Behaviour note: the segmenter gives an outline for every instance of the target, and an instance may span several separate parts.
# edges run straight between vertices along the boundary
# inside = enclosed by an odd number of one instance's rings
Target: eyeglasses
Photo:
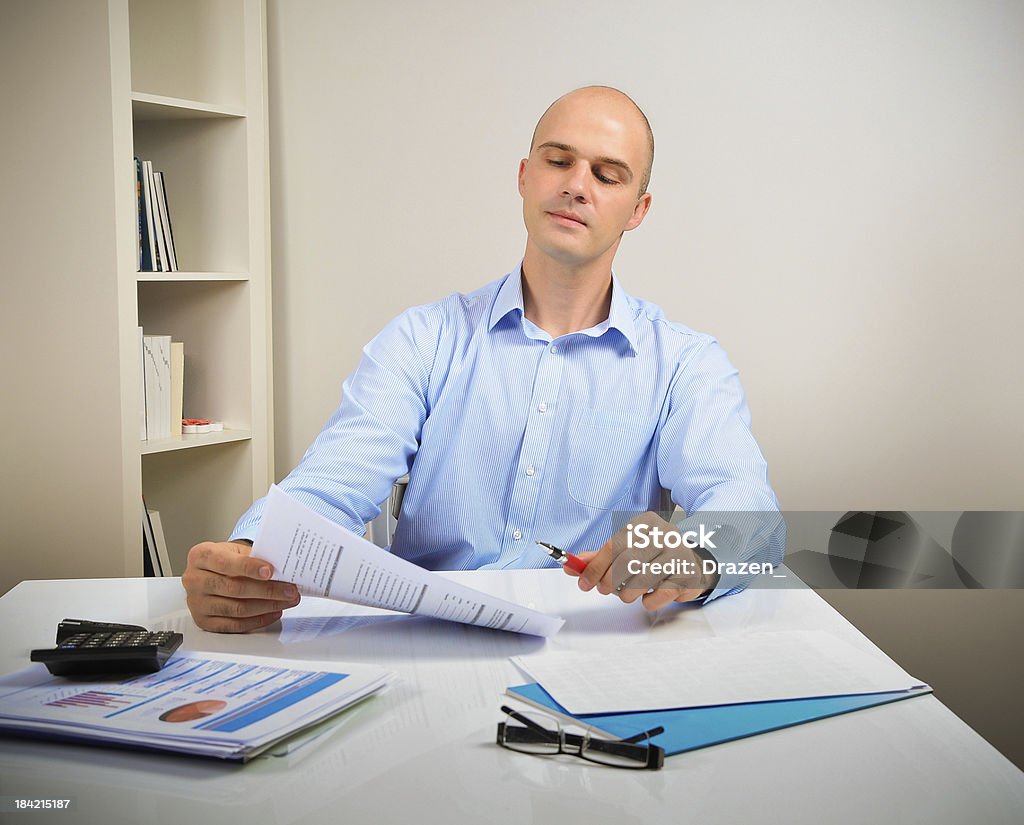
[[[658,770],[664,765],[664,748],[649,743],[651,737],[664,732],[664,728],[659,726],[624,739],[615,739],[601,731],[581,724],[578,733],[565,730],[558,720],[545,714],[526,710],[521,711],[502,705],[500,709],[518,724],[509,721],[499,722],[497,729],[497,744],[513,751],[538,755],[550,755],[562,753],[576,756],[591,762],[613,767]]]

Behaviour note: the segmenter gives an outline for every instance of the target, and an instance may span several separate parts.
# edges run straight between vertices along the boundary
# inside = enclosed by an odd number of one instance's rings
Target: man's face
[[[519,185],[530,246],[563,266],[580,267],[600,260],[610,266],[623,232],[640,225],[649,207],[651,195],[638,192],[648,155],[647,132],[639,115],[628,100],[603,90],[582,90],[559,100],[545,115],[538,126],[530,157],[520,162]]]

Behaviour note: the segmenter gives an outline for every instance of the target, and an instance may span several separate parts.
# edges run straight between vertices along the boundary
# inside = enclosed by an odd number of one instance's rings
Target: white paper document
[[[530,656],[512,658],[513,663],[530,675],[563,707],[572,714],[620,712],[696,707],[803,698],[876,693],[928,687],[881,654],[867,653],[830,634],[819,631],[777,631],[668,642],[647,643],[597,651],[546,650]]]
[[[270,491],[252,554],[275,565],[274,579],[296,583],[303,594],[503,630],[545,637],[554,636],[564,623],[564,619],[538,612],[449,580],[388,552],[315,512],[289,496],[274,484]]]
[[[324,662],[310,662],[221,654],[194,653],[178,650],[158,673],[93,680],[54,677],[40,663],[0,678],[0,729],[75,741],[108,743],[238,760],[245,760],[329,717],[385,687],[396,675],[375,667]]]

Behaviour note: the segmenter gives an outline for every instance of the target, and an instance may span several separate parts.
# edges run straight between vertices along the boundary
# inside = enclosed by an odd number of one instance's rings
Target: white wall
[[[52,0],[47,3],[7,3],[0,13],[0,378],[0,595],[26,578],[124,576],[128,537],[140,537],[138,512],[124,507],[130,467],[139,460],[122,453],[123,404],[119,354],[123,291],[119,290],[114,213],[126,202],[131,211],[127,185],[120,202],[113,181],[124,171],[124,183],[130,184],[130,159],[118,158],[111,90],[119,75],[111,68],[110,25],[106,0]],[[14,642],[10,630],[3,631],[5,643]],[[140,554],[129,570],[142,567]]]
[[[402,308],[482,284],[516,265],[525,239],[514,176],[537,118],[552,99],[578,85],[603,82],[627,90],[647,112],[657,138],[653,209],[646,223],[623,243],[616,269],[630,291],[661,303],[672,318],[718,336],[743,374],[758,436],[781,500],[788,509],[1017,509],[1024,503],[1024,333],[1020,319],[1024,292],[1024,3],[921,0],[857,2],[585,2],[339,2],[335,0],[269,0],[269,30],[277,473],[290,470],[339,399],[341,380],[355,366],[361,345]]]

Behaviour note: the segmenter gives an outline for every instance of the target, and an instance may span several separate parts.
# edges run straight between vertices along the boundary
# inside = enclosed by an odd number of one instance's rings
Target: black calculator
[[[57,648],[31,650],[31,661],[44,663],[52,675],[90,677],[139,674],[159,671],[184,639],[181,633],[170,631],[151,632],[142,626],[88,621],[77,619],[66,619],[58,624],[56,638]]]

